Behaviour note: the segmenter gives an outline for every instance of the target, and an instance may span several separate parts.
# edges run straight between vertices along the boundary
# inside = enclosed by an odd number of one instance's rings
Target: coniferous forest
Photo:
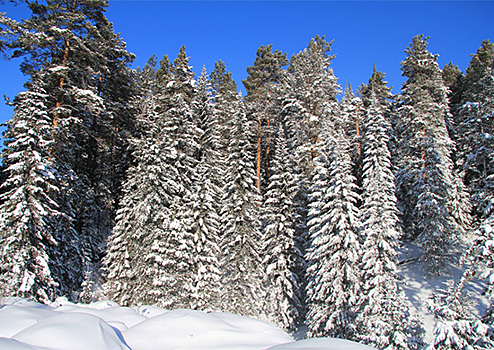
[[[441,275],[453,264],[464,266],[463,277],[431,296],[430,308],[436,319],[434,349],[494,349],[494,44],[483,40],[464,73],[452,63],[441,68],[427,48],[428,37],[416,35],[405,49],[401,69],[406,80],[399,95],[394,95],[378,68],[355,92],[350,85],[341,89],[331,67],[331,43],[323,36],[314,36],[302,50],[290,57],[269,45],[260,47],[243,83],[247,93],[242,97],[224,61],[218,60],[213,70],[195,77],[184,46],[175,57],[150,58],[144,68],[130,69],[134,58],[105,16],[106,0],[48,0],[44,2],[26,1],[33,15],[20,23],[0,13],[0,49],[6,57],[23,57],[21,71],[28,77],[24,90],[13,99],[14,113],[4,134],[0,207],[0,294],[47,302],[61,296],[84,302],[107,297],[123,305],[142,305],[230,312],[272,322],[291,332],[307,326],[307,337],[340,337],[384,349],[419,349],[424,346],[422,321],[412,311],[400,283],[398,249],[405,243],[420,247],[418,257],[429,275]],[[481,318],[473,314],[465,287],[474,278],[486,279],[484,294],[492,304]]]

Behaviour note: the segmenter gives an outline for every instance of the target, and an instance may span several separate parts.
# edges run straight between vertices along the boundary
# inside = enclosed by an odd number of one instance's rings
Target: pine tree
[[[401,147],[397,180],[402,206],[406,209],[402,216],[406,229],[412,230],[404,233],[409,237],[414,237],[416,242],[420,245],[427,268],[430,273],[440,273],[446,264],[451,258],[456,241],[464,229],[452,214],[452,207],[462,208],[461,204],[454,203],[455,198],[452,194],[452,188],[457,184],[450,156],[453,144],[447,132],[446,121],[450,116],[447,95],[448,91],[443,82],[441,72],[436,62],[437,58],[427,50],[427,38],[420,35],[413,37],[413,43],[406,49],[407,57],[402,64],[403,75],[408,78],[402,89],[402,101],[399,107],[400,118],[398,128],[399,142]]]
[[[365,119],[363,145],[363,173],[361,218],[362,216],[362,254],[360,266],[362,278],[361,296],[358,303],[357,334],[359,341],[381,349],[408,349],[419,348],[421,344],[420,338],[421,328],[417,321],[411,317],[409,311],[410,305],[399,285],[396,248],[398,239],[401,233],[397,213],[394,177],[392,172],[391,157],[388,147],[391,126],[385,118],[381,104],[375,92],[370,95],[370,104],[367,109]]]
[[[364,108],[362,99],[356,96],[353,92],[351,85],[347,85],[345,89],[344,95],[340,102],[341,118],[346,125],[345,128],[350,138],[352,158],[352,161],[356,166],[354,170],[354,175],[357,180],[357,184],[360,186],[362,179],[362,148],[363,120]]]
[[[124,164],[117,164],[114,159],[125,159],[126,131],[132,126],[129,120],[133,113],[125,106],[133,92],[128,64],[133,60],[133,55],[126,51],[125,45],[114,31],[103,13],[107,3],[101,0],[89,2],[52,0],[45,3],[26,2],[33,14],[30,18],[19,23],[10,20],[8,24],[17,36],[8,44],[13,57],[26,56],[20,70],[31,78],[26,87],[31,90],[32,84],[41,84],[47,95],[45,104],[51,119],[51,132],[53,141],[49,149],[48,158],[57,170],[58,181],[63,184],[54,198],[60,211],[68,218],[58,227],[69,232],[76,230],[79,246],[75,256],[64,256],[69,261],[74,261],[82,257],[85,263],[98,267],[103,253],[101,249],[111,229],[119,183],[122,179]],[[72,276],[64,282],[63,290],[78,289],[83,278],[81,268],[79,276]]]
[[[276,142],[273,139],[273,132],[279,124],[277,98],[280,93],[278,87],[283,78],[284,70],[281,68],[288,63],[286,55],[278,50],[272,51],[272,44],[267,46],[262,45],[257,51],[257,56],[253,66],[246,68],[249,74],[243,83],[247,91],[247,95],[245,101],[248,112],[249,119],[257,122],[257,136],[256,140],[257,144],[256,168],[258,180],[257,184],[258,189],[262,195],[270,179],[270,155],[272,144]]]
[[[351,339],[355,338],[355,311],[360,285],[360,274],[358,270],[360,214],[356,205],[359,197],[352,172],[349,141],[341,128],[333,131],[329,127],[323,136],[319,156],[316,160],[310,192],[310,206],[308,226],[310,237],[310,245],[306,254],[307,266],[307,300],[308,310],[306,318],[309,337],[324,336]]]
[[[221,221],[222,233],[221,250],[222,254],[221,263],[223,273],[221,299],[221,310],[242,315],[254,317],[263,317],[262,312],[265,308],[264,301],[265,292],[262,283],[265,279],[262,262],[261,247],[262,238],[260,229],[259,214],[260,197],[256,184],[255,152],[250,141],[253,135],[253,126],[247,119],[240,97],[238,96],[236,101],[235,114],[231,116],[230,122],[227,126],[230,131],[230,136],[227,151],[228,155],[227,162],[229,168],[225,175],[224,197],[222,201]]]
[[[263,245],[264,259],[263,263],[265,267],[267,280],[267,313],[272,321],[287,330],[296,330],[303,314],[302,282],[298,273],[303,265],[302,253],[297,244],[296,229],[296,210],[295,202],[298,191],[297,175],[291,173],[295,161],[289,152],[284,129],[280,126],[276,136],[277,144],[273,151],[272,163],[273,171],[263,200],[261,219],[263,226]]]
[[[330,119],[339,108],[336,97],[340,90],[330,64],[334,56],[329,55],[332,43],[328,43],[323,37],[317,36],[310,41],[308,48],[292,56],[284,88],[283,106],[286,122],[290,130],[289,138],[293,139],[294,149],[300,165],[304,170],[305,174],[309,176],[313,169],[313,160],[317,155],[316,149],[324,120]]]

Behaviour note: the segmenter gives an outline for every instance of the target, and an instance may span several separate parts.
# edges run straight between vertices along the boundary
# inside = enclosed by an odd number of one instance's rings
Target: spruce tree
[[[47,160],[51,162],[56,170],[59,183],[63,184],[53,198],[66,219],[59,223],[58,229],[68,232],[76,231],[77,252],[72,250],[70,254],[54,251],[67,259],[66,267],[81,257],[86,265],[98,268],[106,238],[111,230],[119,182],[123,174],[113,159],[125,159],[126,133],[131,124],[128,120],[132,114],[125,106],[133,90],[130,83],[130,71],[126,65],[134,59],[103,14],[107,3],[99,0],[90,2],[50,0],[45,3],[26,2],[32,12],[31,17],[19,23],[11,20],[5,24],[17,35],[7,44],[14,57],[25,56],[20,70],[31,78],[26,84],[28,90],[41,85],[47,96],[44,105],[51,119],[51,133],[53,140],[48,150]],[[73,275],[62,282],[61,290],[77,290],[83,278],[82,268],[78,277]]]
[[[221,128],[219,122],[219,115],[212,105],[210,84],[204,67],[202,73],[198,80],[197,93],[193,102],[195,123],[200,131],[198,159],[198,164],[195,170],[196,176],[193,190],[190,194],[190,204],[193,216],[192,229],[194,243],[192,257],[194,271],[193,292],[191,296],[191,308],[217,310],[219,303],[221,271],[219,262],[220,252],[220,219],[219,214],[221,209],[222,187],[225,168],[221,152]]]
[[[235,113],[231,118],[228,127],[230,134],[227,150],[228,157],[226,161],[229,166],[225,175],[224,196],[222,200],[223,207],[221,214],[222,239],[221,243],[222,289],[220,297],[221,305],[221,310],[246,316],[266,318],[261,314],[265,307],[264,301],[265,293],[262,282],[266,279],[262,263],[261,246],[262,240],[259,213],[260,197],[256,184],[255,151],[250,141],[254,133],[252,124],[248,121],[242,102],[239,95],[236,102]]]
[[[400,116],[398,128],[400,155],[397,180],[401,202],[405,210],[402,216],[405,226],[407,237],[414,237],[416,242],[420,245],[427,268],[430,273],[441,273],[454,252],[455,243],[465,228],[456,219],[452,212],[454,207],[464,208],[463,204],[455,203],[456,197],[452,195],[454,186],[462,186],[455,179],[451,157],[453,146],[446,127],[446,121],[450,116],[447,95],[448,90],[444,85],[441,72],[436,62],[437,56],[431,54],[427,49],[427,39],[418,34],[406,51],[407,57],[402,64],[403,75],[408,78],[403,87],[399,109]]]
[[[494,187],[493,178],[494,170],[493,155],[494,151],[492,114],[494,110],[493,98],[494,94],[494,85],[493,81],[494,71],[494,45],[489,40],[485,40],[472,59],[466,72],[462,87],[461,99],[454,109],[455,129],[456,141],[458,145],[459,161],[463,171],[465,184],[469,188],[476,216],[479,221],[484,220],[489,217],[492,211]]]
[[[474,302],[471,293],[465,290],[466,285],[472,280],[475,268],[472,264],[464,273],[459,282],[455,284],[452,280],[448,282],[449,286],[446,290],[440,289],[433,294],[429,300],[429,307],[435,318],[434,337],[430,345],[432,349],[442,350],[451,349],[490,349],[494,348],[494,327],[481,321],[473,314]]]
[[[8,128],[5,134],[5,148],[2,154],[5,171],[9,175],[3,185],[2,204],[0,208],[0,241],[2,248],[0,258],[0,288],[6,295],[17,296],[47,302],[57,295],[68,295],[77,288],[80,280],[79,272],[82,268],[82,260],[79,254],[76,235],[70,228],[72,217],[65,214],[57,203],[57,194],[64,186],[59,177],[55,164],[50,160],[49,151],[54,142],[51,130],[51,119],[47,107],[49,96],[41,83],[33,80],[29,90],[19,93],[14,102],[15,108],[14,116],[7,124]]]
[[[421,328],[417,321],[411,317],[409,310],[411,306],[399,284],[396,247],[401,233],[400,229],[396,204],[394,176],[392,171],[391,156],[388,147],[391,126],[385,118],[384,111],[376,93],[372,92],[370,98],[370,104],[367,109],[365,119],[363,143],[363,160],[362,205],[361,209],[362,225],[362,255],[360,265],[362,284],[358,306],[357,331],[359,341],[381,349],[411,349],[418,348],[421,344],[420,338]]]
[[[277,144],[273,151],[272,163],[273,171],[263,201],[261,219],[263,226],[263,245],[264,259],[263,263],[265,267],[267,280],[267,313],[272,321],[287,330],[296,330],[303,314],[302,282],[298,273],[303,265],[302,253],[297,244],[296,229],[296,197],[299,190],[296,174],[292,173],[295,161],[289,152],[284,129],[280,126],[276,136]]]
[[[197,304],[194,300],[195,284],[194,253],[193,212],[190,204],[193,185],[197,175],[193,170],[197,163],[199,133],[193,122],[192,100],[196,94],[196,84],[183,46],[173,65],[163,64],[169,62],[166,56],[157,72],[155,92],[143,105],[142,114],[139,118],[143,123],[143,136],[136,139],[133,154],[136,165],[131,168],[124,189],[124,195],[117,218],[117,224],[110,242],[106,260],[107,272],[106,293],[121,303],[134,305],[144,303],[173,308],[180,307],[189,308]],[[158,79],[164,77],[169,80]]]
[[[315,167],[310,192],[310,206],[308,228],[310,236],[309,247],[306,254],[307,266],[307,304],[308,308],[306,319],[309,337],[326,336],[347,339],[355,339],[355,329],[356,307],[360,285],[360,275],[358,267],[360,243],[359,245],[360,213],[356,205],[359,198],[352,170],[349,141],[342,128],[332,131],[329,127],[322,136],[321,147],[318,152],[320,156],[315,159]]]

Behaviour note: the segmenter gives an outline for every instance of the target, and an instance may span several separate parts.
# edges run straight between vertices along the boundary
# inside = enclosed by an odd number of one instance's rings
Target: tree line
[[[230,312],[274,322],[291,332],[306,324],[308,337],[329,336],[354,340],[380,348],[421,349],[424,329],[400,286],[397,249],[402,240],[418,246],[427,274],[442,274],[453,264],[466,263],[462,279],[430,297],[430,308],[436,318],[435,349],[492,348],[494,335],[492,314],[494,165],[493,161],[494,45],[485,39],[464,72],[451,63],[441,69],[427,47],[428,38],[417,34],[406,49],[401,69],[406,80],[399,95],[393,95],[383,73],[375,68],[368,82],[355,91],[348,85],[339,101],[341,90],[331,66],[331,43],[319,35],[310,40],[308,47],[290,57],[269,45],[260,47],[243,83],[248,94],[242,97],[224,62],[218,61],[209,75],[205,68],[196,79],[183,46],[173,61],[166,55],[159,61],[153,55],[143,68],[129,68],[134,58],[105,16],[106,0],[48,0],[44,2],[25,1],[33,16],[20,22],[0,15],[0,49],[8,58],[24,57],[20,70],[30,78],[13,102],[14,112],[4,136],[0,209],[0,289],[3,293],[46,302],[60,296],[86,302],[105,296],[124,305],[150,304],[165,307]],[[473,314],[465,287],[477,274],[485,278],[491,305],[481,319]]]

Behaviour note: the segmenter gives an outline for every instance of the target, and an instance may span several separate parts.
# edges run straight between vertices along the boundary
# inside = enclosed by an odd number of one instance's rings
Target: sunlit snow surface
[[[318,349],[333,350],[370,350],[370,347],[343,340],[333,339],[314,339],[295,341],[286,333],[274,325],[253,319],[225,313],[207,313],[191,310],[175,310],[169,311],[150,306],[135,308],[120,307],[113,302],[103,301],[87,305],[75,304],[62,300],[49,306],[18,298],[5,298],[0,309],[0,350],[118,350],[122,349],[143,350],[195,349],[254,350],[268,349],[273,350],[314,350]]]

